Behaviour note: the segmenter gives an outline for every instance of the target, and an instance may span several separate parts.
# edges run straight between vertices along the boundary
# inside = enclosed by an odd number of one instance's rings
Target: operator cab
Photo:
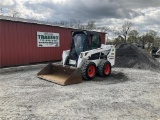
[[[82,52],[94,49],[100,48],[101,46],[101,41],[100,36],[99,34],[95,32],[83,31],[75,31],[77,32],[72,32],[72,40],[70,52],[68,58],[69,59],[74,60],[76,60],[77,61],[80,54]],[[68,59],[66,65],[67,64],[69,64]]]

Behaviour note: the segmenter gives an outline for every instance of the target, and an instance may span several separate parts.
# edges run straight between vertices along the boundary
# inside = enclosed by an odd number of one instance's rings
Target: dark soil
[[[132,68],[143,69],[156,70],[160,70],[160,63],[148,53],[141,48],[139,48],[131,44],[127,43],[123,43],[116,46],[116,63],[115,67]]]

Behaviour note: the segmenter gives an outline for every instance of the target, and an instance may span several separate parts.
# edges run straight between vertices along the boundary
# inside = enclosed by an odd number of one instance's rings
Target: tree
[[[118,44],[125,42],[123,38],[120,36],[119,36],[113,40],[113,44],[117,45]]]
[[[127,38],[129,33],[131,30],[131,28],[133,24],[132,22],[127,21],[119,28],[117,29],[119,30],[114,30],[114,33],[123,39],[123,41],[127,42]]]
[[[109,28],[107,27],[97,27],[96,29],[101,31],[102,32],[108,32],[109,30]]]
[[[88,20],[88,23],[86,27],[87,30],[92,30],[96,28],[95,21],[94,20],[90,20],[89,22]]]
[[[152,42],[154,46],[154,43],[157,38],[157,32],[153,30],[150,30],[147,35],[151,38],[147,41],[150,42]]]
[[[72,27],[76,25],[77,23],[78,22],[74,19],[70,19],[69,22],[69,26]]]
[[[11,16],[14,17],[18,17],[20,13],[16,10],[15,9],[11,9],[10,12]]]
[[[158,40],[157,33],[157,32],[153,30],[148,30],[150,31],[140,37],[139,42],[141,42],[143,45],[144,47],[146,43],[147,45],[148,43],[148,49],[150,49],[152,43],[153,46],[156,46],[156,40]]]
[[[80,29],[84,29],[87,27],[83,25],[82,24],[80,21],[80,20],[71,19],[69,20],[62,20],[58,22],[59,21],[52,22],[57,25],[62,25],[62,26],[76,28]]]
[[[3,12],[3,8],[0,8],[0,15],[1,15],[5,14]]]
[[[157,32],[153,30],[148,30],[150,31],[146,33],[145,38],[146,42],[150,43],[151,44],[153,45],[151,46],[160,47],[160,38],[157,34]]]
[[[128,37],[127,41],[131,43],[137,43],[138,41],[138,35],[139,35],[138,31],[134,30],[131,30],[128,35]]]
[[[156,47],[160,47],[160,37],[158,36],[154,42],[154,46]]]
[[[80,20],[70,19],[69,22],[69,27],[71,27],[80,29],[81,27],[81,21]]]

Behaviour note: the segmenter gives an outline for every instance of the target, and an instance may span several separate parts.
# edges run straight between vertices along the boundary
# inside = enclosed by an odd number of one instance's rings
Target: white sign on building
[[[37,32],[37,47],[59,47],[60,45],[59,33],[44,32]]]

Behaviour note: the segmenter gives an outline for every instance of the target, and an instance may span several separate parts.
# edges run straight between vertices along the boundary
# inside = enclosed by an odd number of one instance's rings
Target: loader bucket
[[[46,80],[53,82],[57,84],[63,85],[67,85],[74,84],[82,82],[82,78],[81,73],[79,68],[78,68],[67,66],[64,67],[64,66],[57,64],[53,64],[51,63],[49,64],[37,74],[38,77],[43,79]]]

